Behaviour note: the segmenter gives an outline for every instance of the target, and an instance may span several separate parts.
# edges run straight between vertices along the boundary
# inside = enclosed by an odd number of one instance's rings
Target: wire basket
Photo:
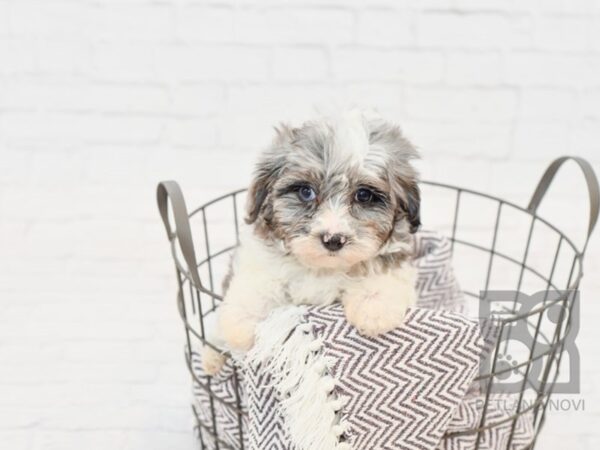
[[[527,413],[532,419],[532,440],[523,448],[532,449],[543,426],[551,396],[559,385],[577,389],[577,380],[561,381],[559,368],[566,354],[572,367],[579,356],[570,344],[577,331],[578,289],[582,274],[582,262],[589,238],[597,221],[600,203],[598,182],[590,164],[578,157],[561,157],[550,164],[540,181],[527,207],[523,208],[509,201],[471,190],[433,182],[422,182],[423,199],[436,198],[448,206],[447,211],[436,210],[431,216],[437,220],[436,229],[446,232],[452,242],[454,266],[464,294],[472,306],[492,312],[498,326],[490,356],[477,377],[480,392],[485,399],[477,426],[464,430],[449,430],[444,437],[475,435],[474,448],[479,450],[482,433],[500,426],[511,428],[504,448],[510,449],[518,419]],[[225,277],[231,254],[238,244],[239,227],[245,194],[243,189],[214,199],[188,213],[181,190],[175,181],[159,183],[157,190],[158,205],[171,247],[178,285],[177,304],[185,329],[185,360],[195,385],[209,394],[210,417],[201,416],[192,405],[201,448],[243,449],[245,445],[243,390],[238,369],[234,366],[230,375],[233,381],[234,401],[225,400],[214,390],[210,377],[199,379],[194,368],[193,352],[204,344],[217,348],[205,338],[207,322],[222,300],[221,280]],[[589,193],[590,207],[587,237],[581,248],[555,226],[537,214],[537,210],[558,169],[568,160],[576,162],[583,172]],[[514,393],[511,414],[499,420],[487,413],[495,394],[506,390]],[[236,421],[236,443],[224,438],[215,416],[217,409],[227,411]],[[542,292],[543,298],[534,301],[524,293]],[[568,376],[577,379],[577,374],[570,370]],[[423,214],[427,224],[426,199]],[[524,342],[523,332],[530,338]],[[476,216],[478,223],[469,222]]]

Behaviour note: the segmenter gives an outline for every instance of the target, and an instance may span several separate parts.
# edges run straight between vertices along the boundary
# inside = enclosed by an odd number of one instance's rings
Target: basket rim
[[[545,225],[558,235],[561,240],[565,241],[574,253],[573,264],[578,266],[577,274],[571,277],[570,284],[564,290],[571,290],[577,287],[583,275],[583,258],[585,254],[585,247],[583,252],[564,232],[534,211],[508,200],[483,192],[450,184],[426,180],[421,180],[420,184],[452,190],[456,192],[458,197],[462,192],[498,202],[498,206],[505,205],[515,209],[532,217],[533,222],[538,221]],[[169,237],[172,256],[178,269],[186,279],[190,279],[195,288],[217,300],[222,300],[222,296],[204,286],[196,286],[191,277],[188,269],[179,259],[176,248],[176,236],[173,232]],[[188,215],[188,220],[200,213],[204,216],[206,208],[229,197],[235,198],[249,189],[240,188],[212,199],[193,209]],[[208,256],[197,264],[197,268],[222,254],[232,250],[235,246],[228,247]],[[489,252],[494,250],[476,244],[466,243],[465,241],[457,240],[455,236],[450,236],[451,241],[467,245]],[[513,258],[495,250],[493,254],[517,264],[524,264]],[[533,271],[534,275],[540,276],[536,271],[526,266],[527,270]],[[559,290],[552,282],[549,286]]]
[[[421,180],[419,183],[421,184],[449,189],[474,195],[496,201],[500,203],[516,209],[531,216],[550,228],[557,233],[568,243],[579,258],[584,254],[563,231],[535,212],[530,211],[530,210],[511,201],[495,196],[491,194],[474,190],[475,189],[461,187],[456,185],[428,180]],[[195,208],[188,214],[188,218],[191,218],[208,207],[226,198],[234,196],[246,192],[249,188],[240,188],[212,199]]]

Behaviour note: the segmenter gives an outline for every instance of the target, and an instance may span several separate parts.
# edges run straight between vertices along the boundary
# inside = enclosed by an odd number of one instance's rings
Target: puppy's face
[[[418,155],[411,144],[404,138],[398,128],[378,118],[368,118],[360,112],[354,111],[336,119],[309,122],[298,128],[283,127],[277,131],[277,137],[259,162],[256,176],[249,193],[247,222],[254,223],[256,233],[265,240],[282,242],[286,250],[307,267],[346,270],[358,263],[371,259],[380,254],[407,251],[410,233],[415,231],[419,224],[419,194],[416,174],[409,161]]]

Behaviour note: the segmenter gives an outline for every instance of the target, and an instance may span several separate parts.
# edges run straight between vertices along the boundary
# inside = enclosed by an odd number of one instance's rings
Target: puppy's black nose
[[[345,245],[346,241],[346,237],[341,234],[334,234],[332,235],[328,233],[321,234],[321,242],[325,248],[331,251],[337,251],[341,249]]]

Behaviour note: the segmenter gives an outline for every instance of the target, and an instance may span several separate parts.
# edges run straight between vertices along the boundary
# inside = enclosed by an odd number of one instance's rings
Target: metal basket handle
[[[571,156],[563,156],[553,161],[548,167],[540,180],[530,201],[527,209],[530,213],[535,214],[539,205],[544,197],[558,170],[567,160],[572,160],[578,164],[584,174],[588,190],[590,205],[588,232],[582,252],[584,253],[591,235],[597,222],[600,209],[600,189],[596,175],[590,163],[581,157]]]
[[[202,287],[197,268],[197,263],[186,204],[181,190],[177,182],[173,181],[163,181],[158,184],[157,189],[157,200],[158,208],[170,242],[176,237],[179,243],[180,249],[187,266],[188,272],[193,282],[198,288]],[[175,223],[175,231],[173,232],[168,215],[168,201],[170,200],[173,216]]]

